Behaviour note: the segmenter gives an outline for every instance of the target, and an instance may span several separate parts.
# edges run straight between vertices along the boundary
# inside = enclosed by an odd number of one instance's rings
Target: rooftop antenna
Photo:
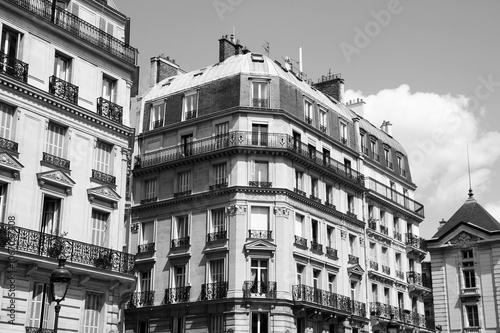
[[[265,43],[261,46],[263,47],[265,51],[267,56],[269,57],[270,51],[270,45],[268,41],[264,40]]]
[[[470,199],[471,198],[473,197],[473,192],[471,184],[471,177],[470,166],[470,162],[468,146],[467,144],[467,155],[468,167],[469,185],[469,191],[468,195]]]

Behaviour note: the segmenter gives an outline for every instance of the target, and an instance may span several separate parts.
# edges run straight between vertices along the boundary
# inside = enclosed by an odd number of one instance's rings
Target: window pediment
[[[0,168],[12,173],[12,178],[16,179],[19,177],[19,173],[24,167],[17,159],[7,152],[3,151],[4,152],[0,152]]]
[[[57,188],[62,189],[66,192],[68,196],[71,192],[71,190],[76,183],[64,172],[60,170],[54,170],[50,171],[37,173],[37,177],[39,185],[42,188],[46,187],[50,185]]]
[[[112,187],[108,185],[105,185],[103,186],[87,189],[88,199],[92,202],[97,199],[104,202],[111,203],[116,210],[118,202],[121,198],[121,197]]]
[[[250,252],[256,252],[254,251],[260,252],[265,251],[263,252],[268,252],[273,256],[276,249],[276,245],[268,241],[264,240],[256,240],[245,244],[245,251],[247,255]]]
[[[354,265],[354,266],[347,268],[348,273],[349,277],[361,281],[363,276],[365,272],[361,267],[360,265]]]

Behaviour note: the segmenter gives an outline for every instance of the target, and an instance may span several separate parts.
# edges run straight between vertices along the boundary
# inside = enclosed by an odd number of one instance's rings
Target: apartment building
[[[130,231],[131,249],[135,249],[137,286],[126,311],[126,332],[355,332],[386,331],[392,313],[402,329],[427,332],[421,295],[429,290],[418,281],[421,260],[425,255],[424,242],[418,235],[419,224],[423,218],[423,206],[414,200],[414,188],[405,150],[390,134],[390,124],[384,123],[383,131],[362,118],[362,101],[343,104],[344,82],[340,74],[328,74],[313,85],[287,63],[281,64],[261,54],[250,52],[232,37],[224,36],[219,40],[219,63],[186,73],[165,56],[152,58],[152,87],[139,99],[137,132],[132,185],[132,219]],[[380,270],[371,263],[381,263]]]
[[[116,7],[111,0],[68,0],[64,1],[30,0],[5,0],[0,3],[0,124],[0,293],[1,297],[0,332],[52,332],[54,325],[54,303],[49,295],[49,279],[61,256],[67,258],[66,266],[73,276],[66,298],[61,304],[58,332],[122,332],[123,323],[123,300],[135,287],[134,256],[127,252],[128,234],[124,225],[127,196],[127,175],[131,158],[130,144],[134,131],[130,126],[129,113],[130,96],[137,90],[133,80],[137,72],[137,50],[129,45],[130,22]]]

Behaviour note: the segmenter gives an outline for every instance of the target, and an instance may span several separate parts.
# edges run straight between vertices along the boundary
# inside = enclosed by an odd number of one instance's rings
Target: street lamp
[[[394,320],[394,316],[395,315],[391,314],[391,318],[387,325],[387,329],[388,333],[398,333],[400,326],[398,322]]]
[[[59,266],[52,273],[50,277],[50,287],[52,298],[56,303],[55,308],[55,312],[54,333],[57,333],[58,319],[61,306],[60,307],[60,302],[64,300],[71,280],[71,274],[65,267],[66,258],[59,258]]]

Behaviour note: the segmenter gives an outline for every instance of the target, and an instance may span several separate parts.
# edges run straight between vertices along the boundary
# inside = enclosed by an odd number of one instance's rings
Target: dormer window
[[[319,113],[320,120],[319,118],[320,125],[320,129],[322,132],[326,132],[327,126],[327,112],[325,109],[321,108],[320,107]]]
[[[150,117],[150,125],[149,130],[156,129],[156,128],[163,127],[164,125],[165,104],[163,103],[164,104],[154,105],[151,106]]]
[[[262,62],[263,64],[264,60],[264,56],[262,54],[252,53],[251,58],[253,62]]]
[[[307,124],[311,125],[313,121],[313,106],[312,102],[308,100],[304,100],[304,108],[305,120]]]
[[[392,158],[391,150],[389,146],[385,146],[384,144],[384,157],[385,163],[388,168],[393,169],[393,165]]]
[[[348,143],[348,134],[347,123],[340,121],[340,140],[343,144],[347,145]]]
[[[398,153],[397,158],[398,169],[400,173],[401,176],[406,177],[406,169],[404,160],[403,156]]]
[[[198,117],[197,116],[198,102],[198,93],[199,92],[196,91],[188,93],[184,96],[183,105],[183,121]]]
[[[268,108],[269,106],[269,83],[266,81],[262,81],[252,80],[251,84],[252,86],[252,95],[251,97],[252,107],[263,108]]]
[[[376,138],[371,138],[370,143],[370,148],[372,156],[372,157],[375,161],[380,162],[380,157],[378,153],[378,143]]]

